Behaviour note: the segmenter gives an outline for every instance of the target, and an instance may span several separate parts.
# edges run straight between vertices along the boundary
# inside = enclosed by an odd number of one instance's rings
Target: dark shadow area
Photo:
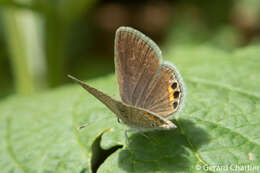
[[[192,166],[197,159],[194,153],[202,145],[209,141],[209,137],[206,131],[198,127],[190,120],[181,119],[173,123],[176,123],[178,127],[176,130],[166,131],[159,131],[145,132],[145,136],[139,133],[136,133],[130,136],[129,139],[128,147],[120,152],[119,157],[118,163],[121,168],[128,172],[143,172],[141,173],[159,171],[166,172],[184,172],[193,170]]]
[[[80,172],[80,173],[84,173],[87,172],[87,168],[83,168]]]
[[[101,138],[103,134],[103,133],[93,142],[92,146],[92,150],[91,167],[92,173],[96,173],[99,167],[106,159],[107,158],[113,153],[117,150],[123,147],[122,145],[117,145],[107,150],[102,149],[100,146]]]

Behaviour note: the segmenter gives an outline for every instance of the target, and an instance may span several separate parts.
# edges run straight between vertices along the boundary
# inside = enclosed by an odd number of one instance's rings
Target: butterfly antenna
[[[77,128],[77,130],[81,130],[81,129],[86,127],[88,124],[87,123],[83,125],[82,125]]]

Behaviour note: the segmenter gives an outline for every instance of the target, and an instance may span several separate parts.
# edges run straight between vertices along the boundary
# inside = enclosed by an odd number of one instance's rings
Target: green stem
[[[37,16],[29,10],[25,10],[13,8],[5,8],[3,11],[3,17],[4,27],[6,34],[6,39],[8,46],[10,57],[9,55],[13,73],[17,93],[22,94],[30,94],[36,91],[36,90],[45,86],[45,74],[46,68],[44,60],[44,56],[42,46],[41,44],[42,42],[40,30],[40,18],[37,18]]]
[[[26,57],[26,54],[24,40],[24,36],[22,32],[19,27],[18,21],[17,20],[17,16],[14,9],[5,9],[3,12],[3,19],[5,30],[6,36],[6,40],[8,44],[8,46],[10,57],[11,64],[15,81],[15,86],[18,93],[23,94],[29,94],[33,92],[35,88],[33,83],[33,79],[32,76],[29,71],[28,64]]]
[[[65,78],[65,48],[65,41],[66,25],[63,24],[56,15],[51,15],[47,17],[45,29],[46,39],[45,45],[46,49],[46,60],[48,69],[47,73],[48,83],[49,87],[54,87],[62,83]]]

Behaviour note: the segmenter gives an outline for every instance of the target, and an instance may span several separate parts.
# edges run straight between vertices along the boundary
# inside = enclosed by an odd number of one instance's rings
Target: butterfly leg
[[[130,129],[126,129],[125,132],[126,143],[128,146],[129,142],[129,138],[128,133],[131,132],[136,132],[136,130],[132,128],[128,128]]]
[[[81,130],[81,129],[86,127],[88,124],[87,122],[86,124],[82,125],[77,128],[77,130]]]
[[[140,131],[140,134],[148,139],[152,139],[144,133],[144,131]]]
[[[157,142],[153,139],[147,135],[146,135],[144,131],[140,131],[140,134],[146,138],[150,141],[155,144],[159,143]]]
[[[128,141],[129,136],[128,138],[128,132],[132,130],[130,129],[126,129],[125,132],[125,137],[127,146],[129,143],[129,139]]]

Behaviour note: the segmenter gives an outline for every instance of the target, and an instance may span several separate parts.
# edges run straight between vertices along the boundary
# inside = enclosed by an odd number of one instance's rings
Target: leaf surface
[[[63,87],[43,93],[26,97],[12,96],[0,102],[0,167],[2,172],[91,172],[91,161],[96,157],[93,143],[101,137],[100,147],[103,151],[120,144],[124,146],[107,157],[98,169],[98,172],[210,172],[223,172],[224,167],[218,171],[215,166],[229,166],[229,172],[247,172],[244,170],[234,171],[236,164],[242,169],[247,167],[256,169],[250,172],[260,172],[260,166],[260,64],[259,60],[260,50],[259,46],[253,46],[231,52],[227,52],[212,47],[202,46],[184,46],[166,50],[165,59],[175,64],[182,73],[187,89],[186,106],[174,122],[179,127],[175,131],[162,131],[146,132],[145,136],[139,133],[129,132],[127,141],[124,135],[126,127],[122,124],[117,123],[116,117],[101,103],[77,85]],[[116,80],[114,74],[89,81],[89,84],[116,98],[119,98]],[[87,127],[79,131],[75,128],[86,123]]]

